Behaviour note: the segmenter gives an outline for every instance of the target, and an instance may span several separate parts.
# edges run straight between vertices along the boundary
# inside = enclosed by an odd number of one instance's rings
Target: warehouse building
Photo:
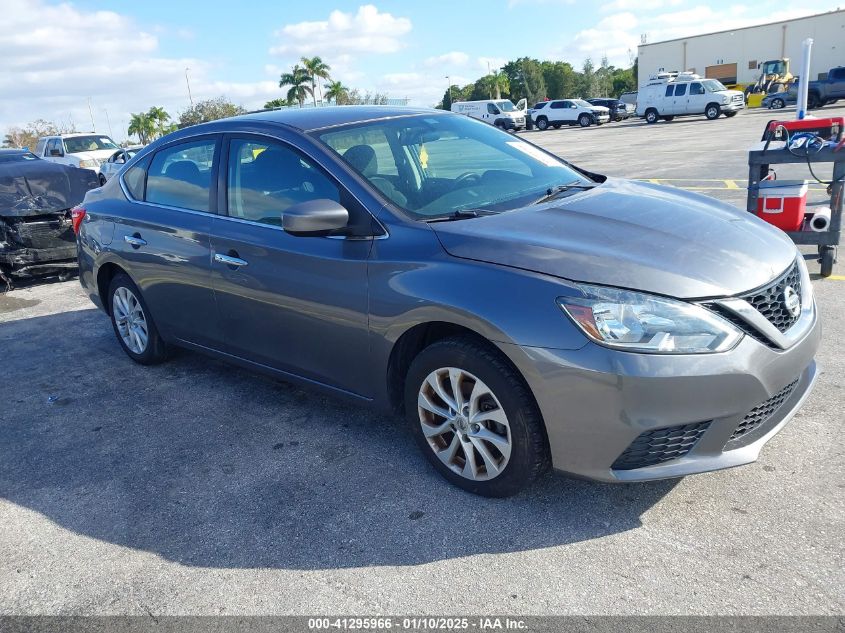
[[[814,40],[811,63],[811,79],[824,79],[829,68],[845,65],[845,10],[838,10],[800,18],[653,43],[642,43],[638,48],[639,84],[643,84],[652,75],[661,71],[691,71],[709,78],[716,78],[727,84],[751,84],[760,76],[758,65],[765,61],[790,58],[792,74],[797,74],[801,63],[802,43],[808,37]]]

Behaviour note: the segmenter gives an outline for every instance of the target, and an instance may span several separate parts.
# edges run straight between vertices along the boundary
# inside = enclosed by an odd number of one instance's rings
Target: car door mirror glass
[[[349,214],[346,208],[334,200],[326,199],[316,199],[292,205],[281,214],[282,227],[286,233],[298,236],[324,236],[347,226],[349,221]]]

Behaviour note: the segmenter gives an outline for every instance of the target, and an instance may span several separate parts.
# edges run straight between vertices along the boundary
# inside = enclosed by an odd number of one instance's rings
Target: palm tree
[[[148,111],[147,116],[153,125],[155,125],[159,137],[163,136],[171,131],[170,126],[164,126],[171,118],[169,114],[161,107],[153,106]]]
[[[313,90],[309,85],[313,80],[306,69],[296,64],[289,73],[283,73],[280,77],[279,87],[291,86],[287,93],[287,97],[289,101],[297,101],[301,109],[308,94],[313,95]]]
[[[348,103],[349,89],[339,81],[332,81],[326,85],[325,98],[330,101],[334,101],[336,105],[342,105]]]
[[[317,102],[316,98],[315,89],[319,87],[319,79],[330,80],[329,71],[332,69],[318,56],[310,58],[302,57],[301,60],[305,69],[311,78],[311,91],[315,107]],[[322,102],[322,91],[320,88],[321,97]]]
[[[501,99],[501,94],[504,92],[509,92],[510,87],[508,78],[506,74],[499,70],[490,73],[490,84],[495,95],[495,99]],[[492,94],[490,98],[494,98]]]
[[[148,113],[143,113],[131,114],[130,124],[127,131],[130,136],[134,134],[138,136],[140,143],[146,145],[155,133],[155,122],[150,118]]]

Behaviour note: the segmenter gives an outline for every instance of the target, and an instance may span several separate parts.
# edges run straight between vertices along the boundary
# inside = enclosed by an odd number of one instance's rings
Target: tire
[[[505,497],[518,493],[550,468],[548,443],[542,418],[531,393],[519,374],[512,368],[495,348],[468,338],[458,337],[437,341],[422,351],[413,361],[406,376],[404,393],[406,416],[412,435],[430,463],[445,479],[468,492],[490,497]],[[458,416],[454,410],[461,404],[453,399],[452,372],[461,372],[457,375],[463,399],[476,392],[475,387],[481,386],[477,415],[489,411],[489,417],[479,417],[475,424],[464,408]],[[435,414],[431,409],[437,409],[445,414],[452,410],[453,416]],[[488,465],[502,470],[492,474]],[[440,433],[431,433],[437,427],[445,428]],[[495,443],[488,441],[487,437],[495,437]],[[484,446],[485,455],[479,447]],[[426,435],[423,425],[429,430]]]
[[[536,124],[537,128],[541,131],[545,131],[549,127],[549,123],[547,117],[542,116],[537,119]]]
[[[501,122],[497,122],[493,125],[497,128],[504,132],[507,132],[507,129],[504,124],[500,123]]]
[[[837,250],[835,246],[828,246],[830,245],[820,247],[819,257],[821,268],[820,272],[821,276],[826,278],[832,275],[834,263],[836,262],[837,256]]]
[[[670,122],[674,120],[675,116],[673,115],[668,115],[660,117],[663,120],[667,122]]]
[[[108,294],[109,310],[114,331],[119,343],[127,355],[134,361],[143,365],[154,365],[163,362],[168,356],[167,346],[159,334],[146,304],[139,290],[126,273],[119,273],[111,281]],[[144,342],[141,332],[146,330],[146,341]],[[130,325],[134,319],[135,326]]]
[[[659,118],[657,111],[653,109],[646,110],[645,117],[647,124],[653,124],[658,122]]]
[[[104,186],[106,184],[107,180],[103,174],[99,174],[99,181],[100,187]]]
[[[578,122],[581,127],[589,127],[593,122],[590,116],[586,114],[581,114],[578,119]]]
[[[562,125],[561,123],[555,123],[551,126],[555,129],[560,129]]]
[[[726,112],[724,113],[727,118],[731,118],[737,115],[738,113],[738,111],[733,111],[729,112]]]
[[[708,120],[713,120],[718,119],[721,113],[721,109],[719,105],[714,103],[710,103],[712,104],[708,104],[705,110],[705,115]]]
[[[784,100],[780,98],[776,98],[772,100],[771,105],[771,109],[781,109],[785,108],[785,104],[786,105]]]
[[[816,109],[821,107],[825,104],[816,93],[809,93],[807,100],[807,105],[809,109]]]

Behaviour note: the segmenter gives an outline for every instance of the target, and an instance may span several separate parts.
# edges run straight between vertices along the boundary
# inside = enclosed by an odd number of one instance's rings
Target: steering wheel
[[[455,188],[466,183],[476,183],[481,180],[481,176],[474,172],[465,172],[457,177],[454,181],[454,188]]]

